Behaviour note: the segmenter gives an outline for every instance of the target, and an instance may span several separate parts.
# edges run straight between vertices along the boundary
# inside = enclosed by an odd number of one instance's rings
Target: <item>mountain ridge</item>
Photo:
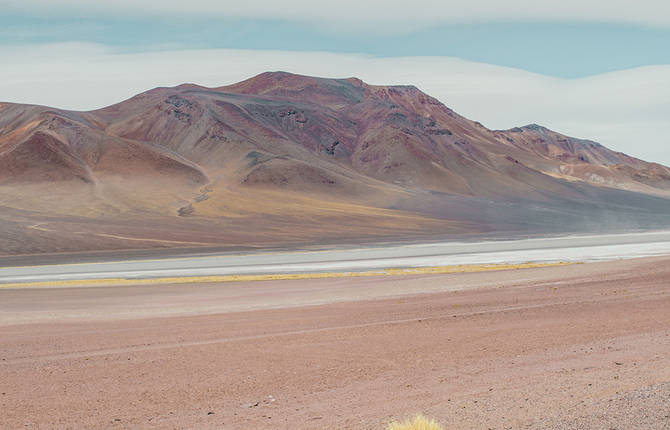
[[[0,205],[26,211],[18,226],[55,215],[82,219],[105,232],[119,219],[131,219],[138,232],[147,232],[152,222],[177,230],[167,233],[158,227],[149,238],[168,236],[201,239],[181,241],[211,244],[201,238],[213,234],[212,243],[256,243],[249,226],[263,225],[273,243],[320,240],[321,236],[411,237],[419,232],[437,231],[442,234],[493,231],[568,231],[586,229],[598,215],[607,218],[613,226],[663,227],[670,209],[670,168],[610,150],[597,142],[569,137],[536,124],[495,131],[460,115],[413,85],[391,86],[369,85],[357,78],[333,79],[304,76],[283,72],[266,72],[235,84],[212,88],[191,84],[155,88],[113,105],[83,113],[40,106],[0,103]],[[151,240],[130,245],[132,238],[115,244],[96,239],[90,248],[152,244]],[[22,240],[10,249],[40,248],[34,238]],[[294,230],[307,219],[310,226],[304,233]],[[63,198],[50,200],[43,193]],[[383,218],[379,226],[368,225]],[[12,232],[20,238],[27,232]]]

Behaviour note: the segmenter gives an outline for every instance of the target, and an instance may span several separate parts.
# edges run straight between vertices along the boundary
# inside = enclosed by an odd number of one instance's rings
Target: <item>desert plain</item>
[[[0,429],[383,429],[391,421],[422,413],[453,429],[670,429],[670,266],[668,230],[670,226],[670,168],[614,151],[594,141],[568,136],[536,124],[497,130],[462,116],[413,85],[375,86],[355,78],[331,79],[268,71],[236,84],[212,88],[191,84],[155,88],[100,110],[78,111],[16,103],[0,103]],[[431,265],[473,265],[461,270],[424,270]]]
[[[129,428],[254,429],[383,429],[388,422],[421,413],[439,420],[447,429],[670,429],[670,256],[549,267],[469,273],[164,285],[50,288],[0,288],[0,428],[118,429]]]

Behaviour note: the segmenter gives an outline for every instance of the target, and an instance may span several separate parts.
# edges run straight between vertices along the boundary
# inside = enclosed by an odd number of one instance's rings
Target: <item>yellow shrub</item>
[[[388,430],[444,430],[443,427],[433,420],[420,415],[418,415],[412,420],[408,420],[401,422],[393,422],[388,426]]]

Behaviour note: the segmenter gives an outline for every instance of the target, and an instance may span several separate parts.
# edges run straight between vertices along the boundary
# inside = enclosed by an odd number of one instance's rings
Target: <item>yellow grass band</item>
[[[410,275],[417,274],[439,274],[462,273],[494,271],[563,266],[580,263],[570,262],[556,262],[552,263],[491,264],[460,265],[410,268],[392,268],[372,271],[354,272],[302,273],[288,274],[238,275],[204,276],[182,277],[170,277],[143,279],[113,278],[81,280],[52,281],[0,284],[0,288],[74,287],[97,286],[151,285],[156,284],[220,283],[225,282],[235,282],[285,280],[317,279],[330,278],[361,277]]]

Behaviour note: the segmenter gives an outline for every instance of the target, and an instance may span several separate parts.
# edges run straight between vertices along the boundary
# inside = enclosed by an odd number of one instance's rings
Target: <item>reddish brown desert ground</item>
[[[670,257],[544,268],[463,274],[209,284],[55,289],[0,289],[0,428],[95,428],[288,429],[381,429],[392,420],[420,412],[440,420],[448,429],[531,428],[666,429],[670,427]]]

